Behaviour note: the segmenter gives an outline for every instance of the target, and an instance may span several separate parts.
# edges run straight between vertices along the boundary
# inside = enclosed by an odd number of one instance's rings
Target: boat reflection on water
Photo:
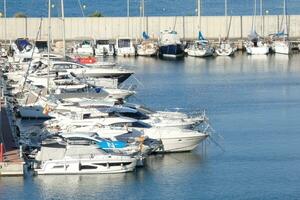
[[[198,151],[184,153],[168,154],[161,154],[150,156],[147,160],[147,165],[143,168],[139,168],[133,173],[110,174],[92,175],[68,175],[46,176],[35,176],[33,180],[38,186],[38,193],[42,195],[45,199],[53,198],[53,194],[55,194],[59,197],[68,195],[72,195],[69,197],[84,198],[94,198],[99,197],[99,193],[104,196],[109,193],[111,197],[118,194],[112,194],[115,190],[119,195],[121,191],[129,194],[128,186],[130,185],[130,189],[134,188],[132,185],[138,186],[142,183],[149,182],[149,176],[153,175],[164,176],[172,174],[180,177],[193,168],[198,169],[204,161],[201,151],[201,146]]]

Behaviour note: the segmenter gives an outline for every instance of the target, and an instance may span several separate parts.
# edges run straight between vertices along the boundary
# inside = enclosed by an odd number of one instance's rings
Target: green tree
[[[27,15],[24,13],[22,12],[18,12],[14,14],[14,17],[19,18],[27,18]]]
[[[102,13],[98,11],[95,11],[95,12],[89,15],[89,17],[103,17]]]

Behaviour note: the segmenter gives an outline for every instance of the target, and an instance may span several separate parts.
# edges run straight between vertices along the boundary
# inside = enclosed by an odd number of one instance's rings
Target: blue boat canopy
[[[99,148],[104,149],[119,148],[124,148],[128,145],[125,142],[121,141],[100,141],[102,142],[98,142],[98,144]]]
[[[31,44],[25,39],[20,38],[16,40],[15,43],[16,44],[18,49],[21,51],[23,51],[27,46],[31,46]]]

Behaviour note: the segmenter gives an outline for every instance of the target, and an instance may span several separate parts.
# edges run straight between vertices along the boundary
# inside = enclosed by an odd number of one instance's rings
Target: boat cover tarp
[[[150,38],[148,34],[145,32],[142,33],[143,37],[144,40],[148,40]]]
[[[31,46],[31,44],[25,39],[18,39],[15,41],[15,45],[16,44],[18,49],[20,50],[18,51],[23,51],[27,46]]]

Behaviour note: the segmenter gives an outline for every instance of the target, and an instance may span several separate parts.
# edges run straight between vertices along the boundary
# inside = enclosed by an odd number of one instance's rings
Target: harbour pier
[[[24,165],[25,163],[22,157],[22,152],[21,152],[16,140],[15,139],[13,131],[12,120],[11,115],[12,117],[12,113],[10,113],[10,108],[6,100],[5,94],[4,89],[5,91],[5,85],[2,80],[1,85],[1,94],[0,98],[1,102],[0,111],[1,112],[0,117],[0,145],[1,143],[0,148],[1,148],[0,153],[0,176],[23,176],[24,174]],[[1,76],[2,78],[2,73]]]

